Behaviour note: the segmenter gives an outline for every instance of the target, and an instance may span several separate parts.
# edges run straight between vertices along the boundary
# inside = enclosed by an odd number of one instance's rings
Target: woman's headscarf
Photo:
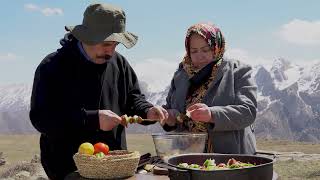
[[[192,34],[197,34],[203,37],[210,47],[213,48],[214,52],[214,57],[215,61],[218,61],[223,58],[223,57],[225,50],[225,41],[224,37],[219,28],[212,24],[204,23],[201,23],[193,25],[188,29],[185,40],[185,44],[186,54],[183,61],[187,64],[191,65],[191,69],[193,67],[191,63],[190,52],[190,38]]]

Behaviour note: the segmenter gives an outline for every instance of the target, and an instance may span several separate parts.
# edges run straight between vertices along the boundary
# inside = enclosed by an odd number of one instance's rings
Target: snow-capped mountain
[[[295,140],[306,141],[320,141],[320,68],[320,62],[317,62],[305,65],[297,65],[280,58],[280,59],[275,60],[270,70],[267,70],[263,65],[255,68],[256,73],[254,77],[258,86],[258,112],[256,122],[256,136],[265,137]]]
[[[34,129],[31,124],[28,116],[31,92],[31,85],[25,84],[15,84],[9,85],[0,86],[0,133],[25,133],[34,132]]]
[[[255,124],[255,132],[258,137],[284,139],[304,141],[320,142],[320,61],[311,63],[301,64],[296,64],[282,58],[274,60],[271,66],[264,65],[254,66],[252,75],[258,87],[258,112]],[[12,85],[0,86],[0,133],[18,133],[35,132],[28,117],[29,106],[31,90],[31,85],[20,84]],[[148,100],[155,104],[161,105],[165,104],[165,99],[169,89],[169,86],[163,92],[149,92],[147,83],[141,81],[140,85]],[[128,129],[129,132],[162,132],[161,128],[158,124],[146,127],[138,125]]]

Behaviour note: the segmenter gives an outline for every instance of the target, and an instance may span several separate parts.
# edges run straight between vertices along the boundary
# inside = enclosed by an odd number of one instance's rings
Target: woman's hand
[[[166,119],[168,118],[168,113],[165,109],[160,106],[155,106],[151,108],[150,108],[147,113],[147,119],[150,119],[160,121],[160,123]]]
[[[163,126],[165,124],[169,125],[170,126],[174,126],[176,123],[177,119],[176,119],[179,114],[179,111],[175,109],[167,109],[168,114],[168,118],[164,120],[161,124]]]
[[[190,114],[190,118],[195,121],[197,121],[213,123],[213,121],[210,109],[209,108],[206,104],[201,103],[197,103],[187,108],[187,112],[191,113]]]

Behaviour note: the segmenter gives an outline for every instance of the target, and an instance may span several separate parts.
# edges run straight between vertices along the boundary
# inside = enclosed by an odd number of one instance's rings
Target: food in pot
[[[215,161],[214,159],[207,159],[204,163],[203,165],[206,167],[211,166],[216,166]]]
[[[216,164],[214,159],[208,159],[204,162],[202,166],[197,164],[180,163],[178,166],[178,167],[191,169],[206,170],[218,170],[229,169],[242,168],[256,166],[253,164],[249,163],[245,163],[238,161],[233,158],[232,158],[228,160],[227,164],[221,163],[217,165]]]

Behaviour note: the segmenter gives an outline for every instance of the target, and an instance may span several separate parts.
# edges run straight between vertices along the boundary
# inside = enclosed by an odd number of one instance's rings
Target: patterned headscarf
[[[187,64],[191,66],[190,68],[194,69],[192,63],[191,64],[190,51],[190,38],[192,34],[197,34],[203,37],[210,47],[213,48],[214,52],[214,57],[215,61],[218,61],[223,58],[223,57],[225,50],[225,40],[219,28],[218,28],[212,24],[204,23],[199,23],[201,24],[197,24],[193,25],[188,29],[185,40],[185,44],[186,54],[183,60]]]

